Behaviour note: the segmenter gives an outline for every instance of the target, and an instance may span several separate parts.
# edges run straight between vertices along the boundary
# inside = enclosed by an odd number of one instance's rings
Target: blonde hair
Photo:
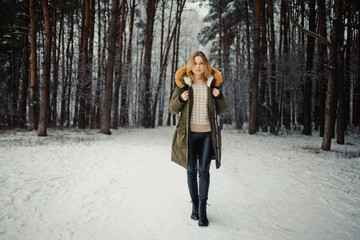
[[[202,75],[204,82],[212,75],[212,71],[211,66],[208,60],[203,52],[199,51],[198,51],[194,53],[193,53],[189,60],[187,64],[187,68],[186,73],[187,75],[191,80],[194,84],[195,79],[194,74],[192,71],[192,69],[195,63],[195,57],[199,56],[202,58],[204,66],[204,72]]]

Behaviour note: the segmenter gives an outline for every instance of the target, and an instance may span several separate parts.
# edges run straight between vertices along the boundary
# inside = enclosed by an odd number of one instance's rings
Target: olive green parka
[[[175,74],[175,79],[176,87],[172,95],[169,105],[169,109],[170,113],[175,114],[181,113],[172,141],[171,160],[187,169],[188,163],[189,136],[190,134],[190,119],[193,103],[193,92],[191,80],[186,74],[186,66],[182,66]],[[222,93],[217,97],[212,96],[212,88],[218,88],[222,85],[223,81],[220,71],[212,67],[212,76],[207,80],[208,92],[208,113],[211,130],[211,136],[213,149],[211,158],[221,163],[221,131],[219,126],[216,134],[214,114],[215,114],[214,109],[213,98],[215,98],[216,112],[217,115],[221,115],[225,113],[226,109],[226,104],[225,99]],[[189,99],[186,101],[181,101],[180,96],[185,90],[189,90]],[[219,168],[220,164],[217,164],[216,167]]]

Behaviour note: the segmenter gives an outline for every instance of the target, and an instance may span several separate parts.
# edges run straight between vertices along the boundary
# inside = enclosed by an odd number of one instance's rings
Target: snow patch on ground
[[[208,228],[199,228],[196,221],[190,219],[191,205],[187,190],[185,169],[170,161],[170,147],[174,127],[164,127],[153,129],[126,129],[112,130],[112,135],[99,134],[96,130],[48,130],[49,137],[37,137],[35,132],[7,132],[0,134],[0,240],[29,239],[43,240],[52,239],[208,239],[357,239],[360,234],[360,141],[358,136],[347,137],[345,146],[333,143],[331,152],[320,151],[321,138],[296,135],[278,137],[266,134],[249,135],[235,130],[223,130],[223,157],[222,166],[218,171],[212,162],[208,212],[210,224]]]

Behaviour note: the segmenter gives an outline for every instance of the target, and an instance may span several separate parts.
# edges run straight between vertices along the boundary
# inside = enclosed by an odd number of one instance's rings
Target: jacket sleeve
[[[216,98],[215,99],[216,105],[216,109],[217,115],[223,115],[226,111],[227,107],[225,99],[222,93]]]
[[[178,87],[176,87],[172,95],[169,105],[169,112],[173,114],[176,114],[180,112],[183,106],[186,102],[184,102],[180,100],[180,96],[182,92],[182,90]]]

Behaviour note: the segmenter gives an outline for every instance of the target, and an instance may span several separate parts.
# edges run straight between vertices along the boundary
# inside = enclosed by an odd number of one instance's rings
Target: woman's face
[[[201,56],[196,56],[194,59],[194,64],[192,68],[192,71],[195,77],[200,78],[204,72],[204,65],[203,60]]]

